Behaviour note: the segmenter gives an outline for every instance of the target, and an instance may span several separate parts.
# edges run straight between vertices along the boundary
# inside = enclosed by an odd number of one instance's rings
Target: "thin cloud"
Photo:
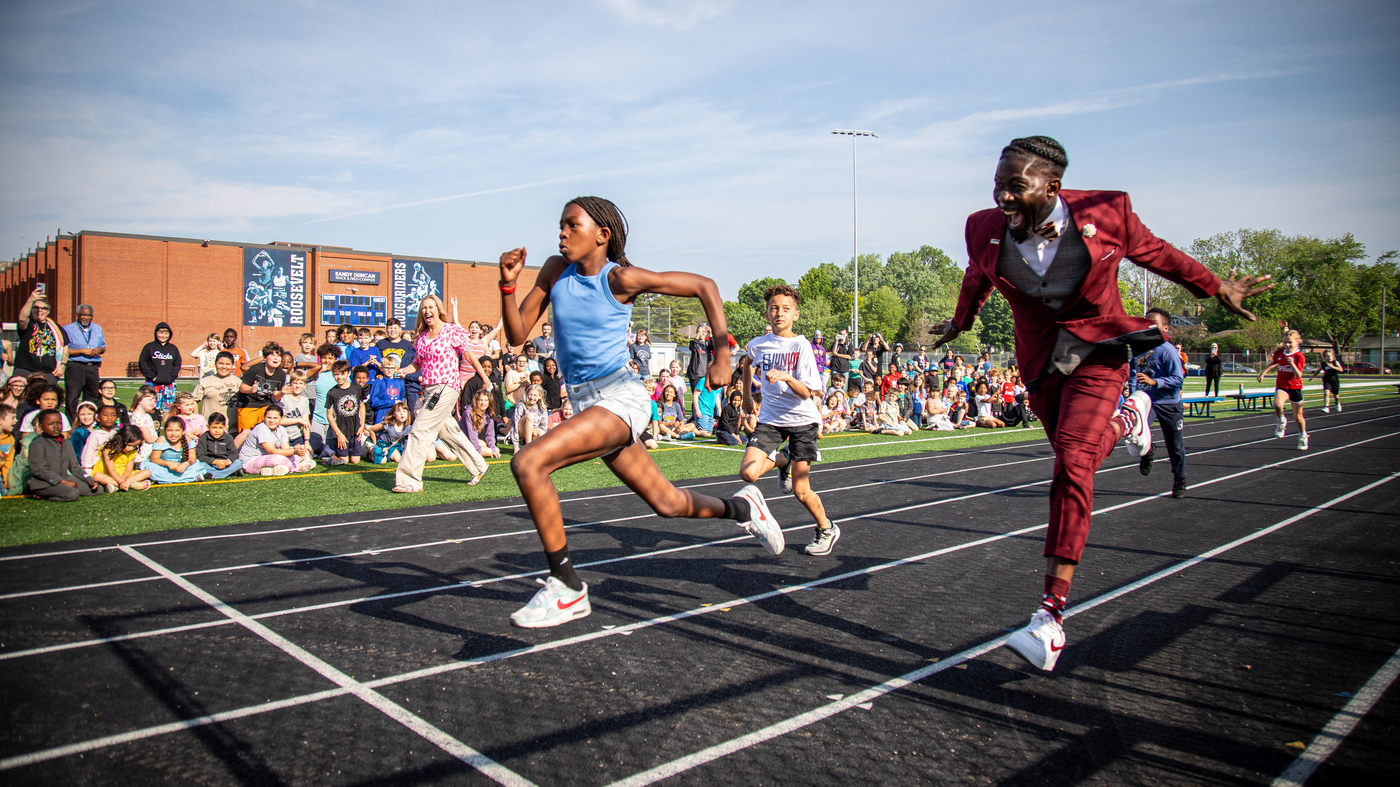
[[[395,204],[304,222],[303,225],[340,220],[353,217],[380,213],[388,211],[486,195],[520,190],[543,186],[575,181],[586,178],[595,177],[604,173],[585,173],[505,187],[451,195]]]

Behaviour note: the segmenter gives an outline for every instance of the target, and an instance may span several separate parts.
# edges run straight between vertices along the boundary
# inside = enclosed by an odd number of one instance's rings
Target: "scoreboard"
[[[384,326],[387,319],[387,298],[379,296],[336,295],[322,294],[321,325],[335,325],[348,324],[354,326]]]

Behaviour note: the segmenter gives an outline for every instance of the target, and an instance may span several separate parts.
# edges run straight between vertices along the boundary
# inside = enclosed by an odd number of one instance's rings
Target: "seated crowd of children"
[[[40,377],[11,379],[0,393],[0,479],[7,494],[30,493],[45,499],[74,500],[85,494],[149,489],[152,484],[179,484],[246,474],[276,476],[308,471],[318,465],[398,462],[413,428],[413,414],[419,393],[410,336],[393,320],[388,335],[346,325],[328,330],[325,342],[317,346],[314,334],[303,334],[297,355],[269,341],[258,358],[220,348],[216,334],[198,351],[201,375],[192,393],[168,393],[148,384],[139,388],[128,406],[116,400],[116,386],[110,379],[100,382],[100,400],[79,402],[73,424],[59,409],[64,390]],[[854,431],[902,435],[919,429],[942,430],[1029,425],[1035,418],[1026,405],[1026,392],[1014,370],[964,366],[917,368],[911,361],[903,371],[894,364],[880,379],[833,380],[821,398],[822,433]],[[487,459],[531,443],[574,413],[557,362],[527,343],[520,354],[505,354],[475,320],[469,332],[484,354],[479,359],[485,378],[463,362],[457,419],[474,447]],[[650,450],[663,441],[710,439],[726,445],[744,445],[756,427],[761,397],[756,390],[746,411],[738,376],[723,390],[711,389],[701,376],[697,391],[690,391],[678,360],[643,381],[653,401],[650,428],[641,436]],[[454,454],[439,440],[434,458],[455,462]]]

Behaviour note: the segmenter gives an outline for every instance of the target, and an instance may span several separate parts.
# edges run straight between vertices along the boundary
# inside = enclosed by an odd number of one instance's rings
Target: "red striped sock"
[[[1071,584],[1069,580],[1047,575],[1044,581],[1044,592],[1041,607],[1050,613],[1057,622],[1062,622],[1063,612],[1067,604],[1067,596]]]

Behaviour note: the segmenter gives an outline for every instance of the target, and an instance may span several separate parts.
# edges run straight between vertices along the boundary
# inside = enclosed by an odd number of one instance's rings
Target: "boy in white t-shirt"
[[[792,493],[811,513],[817,525],[816,535],[804,552],[811,556],[829,555],[840,536],[840,530],[827,519],[822,501],[809,485],[810,463],[820,459],[817,443],[820,432],[821,416],[816,397],[822,395],[821,380],[810,342],[804,337],[794,333],[792,327],[799,317],[800,293],[785,285],[776,285],[765,290],[766,316],[774,331],[754,339],[748,345],[740,368],[745,378],[741,389],[746,410],[751,404],[755,372],[759,377],[761,401],[757,424],[743,459],[740,475],[750,485],[774,466],[778,467],[781,491]],[[786,440],[788,448],[780,448]]]

